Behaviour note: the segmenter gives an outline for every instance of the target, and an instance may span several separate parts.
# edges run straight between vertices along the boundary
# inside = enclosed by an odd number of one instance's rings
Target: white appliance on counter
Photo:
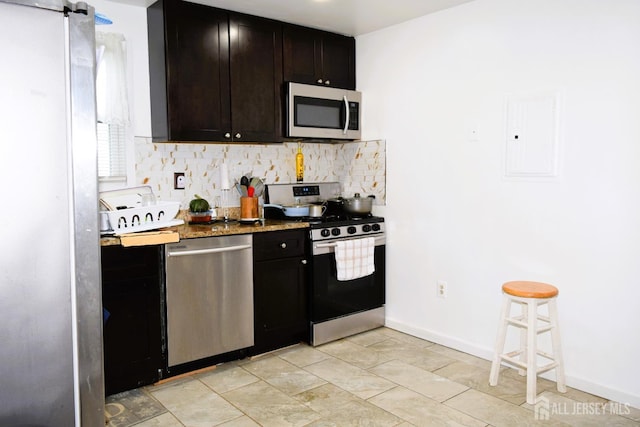
[[[288,82],[287,87],[287,138],[302,138],[348,140],[356,140],[361,138],[361,128],[362,94],[357,91]]]
[[[1,178],[4,207],[0,210],[0,221],[4,224],[0,252],[0,420],[1,426],[104,426],[104,387],[102,357],[102,330],[103,314],[101,301],[96,132],[94,9],[85,3],[72,3],[60,0],[0,0],[0,51],[3,57],[0,79]]]

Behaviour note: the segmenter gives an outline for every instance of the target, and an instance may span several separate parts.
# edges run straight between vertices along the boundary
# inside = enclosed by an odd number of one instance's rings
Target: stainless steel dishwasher
[[[233,235],[227,236],[190,239],[175,243],[165,245],[166,265],[167,346],[169,367],[253,346],[254,341],[253,294],[252,235]]]

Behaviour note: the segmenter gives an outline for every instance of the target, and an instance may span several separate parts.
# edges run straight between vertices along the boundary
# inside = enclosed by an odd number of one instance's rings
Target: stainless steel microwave
[[[361,138],[361,93],[356,91],[295,83],[290,82],[287,86],[287,136],[293,138],[311,138],[334,139],[356,140]]]

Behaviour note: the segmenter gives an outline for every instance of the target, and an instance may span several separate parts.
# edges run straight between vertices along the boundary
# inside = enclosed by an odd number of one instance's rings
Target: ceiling
[[[472,1],[473,0],[190,0],[197,3],[205,4],[225,9],[279,20],[347,35],[356,36],[374,31],[419,17],[424,15]],[[156,0],[114,0],[119,2],[146,7]]]

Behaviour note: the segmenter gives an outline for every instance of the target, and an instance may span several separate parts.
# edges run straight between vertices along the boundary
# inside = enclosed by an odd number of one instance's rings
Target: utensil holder
[[[259,217],[258,210],[258,198],[254,197],[240,197],[240,219],[256,219]]]

